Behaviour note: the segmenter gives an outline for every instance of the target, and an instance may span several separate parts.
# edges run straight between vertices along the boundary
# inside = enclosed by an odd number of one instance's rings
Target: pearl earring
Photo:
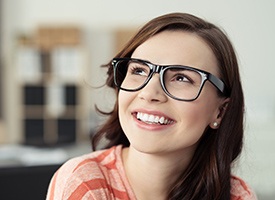
[[[217,121],[216,123],[215,121],[213,124],[214,127],[217,127],[218,125]]]

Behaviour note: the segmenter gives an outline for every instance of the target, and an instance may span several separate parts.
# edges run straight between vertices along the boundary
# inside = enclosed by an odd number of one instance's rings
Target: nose
[[[163,90],[161,85],[160,82],[159,74],[154,74],[152,78],[149,81],[146,86],[139,91],[138,97],[141,99],[145,100],[149,102],[166,102],[168,98],[168,97]]]

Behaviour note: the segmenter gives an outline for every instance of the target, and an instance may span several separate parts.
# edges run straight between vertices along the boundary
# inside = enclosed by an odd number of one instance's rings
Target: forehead
[[[216,58],[213,53],[211,49],[202,38],[193,33],[182,31],[164,31],[152,37],[146,41],[136,48],[132,55],[133,58],[137,58],[147,60],[155,64],[164,65],[173,65],[173,64],[190,66],[207,71],[214,74],[218,74],[218,70]]]

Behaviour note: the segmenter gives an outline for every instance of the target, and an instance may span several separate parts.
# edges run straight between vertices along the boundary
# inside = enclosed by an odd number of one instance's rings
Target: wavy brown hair
[[[215,25],[193,15],[182,13],[171,13],[156,18],[146,23],[115,57],[130,57],[136,48],[151,37],[163,31],[183,31],[195,34],[204,40],[212,50],[218,62],[220,77],[224,82],[228,90],[230,100],[227,106],[226,112],[218,129],[207,128],[200,141],[192,159],[187,169],[180,175],[168,194],[167,199],[180,200],[178,199],[189,200],[229,200],[231,187],[230,183],[231,173],[231,166],[241,152],[243,139],[243,127],[244,101],[237,60],[232,44],[224,32]],[[121,128],[118,117],[118,103],[116,99],[114,109],[110,112],[105,114],[110,115],[108,119],[92,138],[92,146],[95,151],[103,139],[107,139],[104,148],[108,148],[115,145],[121,144],[124,146],[129,146],[129,142]],[[108,77],[106,83],[109,87],[114,88],[118,95],[118,90],[114,84],[113,69],[110,62],[104,67],[108,67]]]

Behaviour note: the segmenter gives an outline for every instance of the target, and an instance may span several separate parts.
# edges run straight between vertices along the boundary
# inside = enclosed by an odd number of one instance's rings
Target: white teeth
[[[157,115],[154,120],[155,123],[158,123],[159,121],[159,117]]]
[[[155,121],[155,117],[152,115],[150,115],[148,121],[153,122]]]
[[[162,116],[161,117],[159,116],[151,115],[144,113],[142,113],[138,112],[137,115],[137,119],[138,119],[144,122],[149,123],[153,123],[168,124],[172,123],[172,121],[167,119],[166,118]]]
[[[163,124],[165,119],[163,118],[165,117],[161,117],[159,120],[160,123]]]

